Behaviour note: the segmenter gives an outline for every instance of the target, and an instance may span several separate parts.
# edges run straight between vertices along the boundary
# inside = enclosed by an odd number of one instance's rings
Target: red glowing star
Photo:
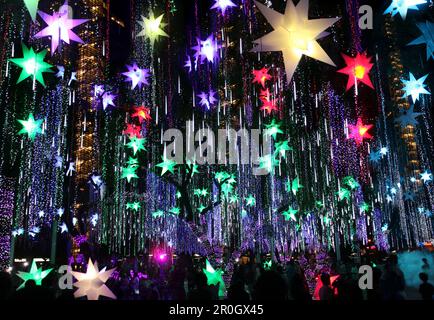
[[[374,89],[373,85],[369,77],[369,73],[373,66],[373,63],[371,63],[371,57],[368,57],[366,53],[361,53],[363,54],[358,53],[355,58],[342,54],[343,57],[347,66],[337,72],[345,74],[349,76],[346,89],[347,91],[356,84],[357,80],[365,84],[371,88]]]
[[[267,68],[263,68],[259,70],[253,70],[252,73],[254,76],[254,78],[252,82],[255,83],[261,84],[264,89],[265,87],[265,83],[266,81],[271,79],[272,78],[271,75],[268,74],[268,70]]]
[[[366,125],[363,124],[361,118],[358,118],[357,123],[358,124],[354,125],[349,124],[348,127],[350,131],[349,134],[349,139],[353,139],[355,140],[357,145],[358,145],[363,142],[364,139],[371,139],[373,136],[368,133],[368,130],[372,128],[373,126],[372,124]]]
[[[277,111],[277,108],[275,104],[275,100],[273,99],[271,99],[271,97],[270,93],[268,89],[265,90],[261,90],[259,98],[263,103],[262,107],[259,109],[262,111],[266,111],[268,115],[269,114],[273,111]]]
[[[131,138],[132,137],[141,138],[141,129],[140,127],[133,124],[127,124],[127,128],[123,131],[123,134],[127,135]]]
[[[150,109],[146,107],[141,106],[141,107],[134,107],[135,113],[132,114],[133,119],[135,117],[139,119],[140,125],[143,121],[147,121],[151,119],[150,113]]]

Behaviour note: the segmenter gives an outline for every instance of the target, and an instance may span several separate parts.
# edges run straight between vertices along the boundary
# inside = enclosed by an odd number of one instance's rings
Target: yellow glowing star
[[[89,260],[86,273],[81,273],[72,271],[72,275],[78,280],[74,285],[79,289],[74,292],[74,298],[86,296],[88,300],[98,300],[99,296],[103,296],[111,298],[116,300],[116,296],[113,293],[104,283],[109,279],[111,275],[115,270],[115,268],[107,271],[103,268],[100,272],[96,261],[94,265],[90,259]]]
[[[168,37],[168,34],[160,28],[162,28],[167,25],[166,24],[161,22],[162,18],[163,18],[164,14],[161,15],[157,18],[155,18],[153,12],[150,12],[150,14],[149,18],[142,16],[142,21],[138,21],[138,23],[143,27],[142,31],[136,36],[139,37],[143,36],[150,39],[151,45],[153,45],[155,41],[160,36]]]
[[[310,20],[308,18],[309,0],[301,0],[295,7],[292,0],[287,0],[286,9],[284,14],[275,11],[255,1],[255,4],[273,28],[275,30],[254,41],[256,45],[252,50],[253,52],[276,51],[282,51],[285,65],[287,79],[288,83],[292,78],[296,68],[303,55],[305,55],[328,64],[336,66],[324,50],[316,41],[328,35],[325,30],[334,24],[339,18],[316,19]]]

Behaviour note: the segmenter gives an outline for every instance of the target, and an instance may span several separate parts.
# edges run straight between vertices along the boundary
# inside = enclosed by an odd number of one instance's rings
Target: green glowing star
[[[275,145],[275,154],[276,156],[279,155],[283,157],[284,158],[286,158],[286,151],[292,151],[293,149],[293,148],[289,146],[288,141],[282,141],[280,142],[276,142]]]
[[[189,160],[188,159],[186,163],[187,165],[191,171],[191,177],[195,176],[194,175],[194,174],[199,173],[198,166],[198,165],[193,162]]]
[[[267,260],[269,261],[265,261],[263,264],[264,271],[265,270],[270,270],[272,266],[272,260]]]
[[[137,174],[136,173],[137,167],[136,167],[128,166],[130,167],[122,168],[122,172],[121,179],[126,178],[128,182],[130,182],[132,178],[139,178]]]
[[[292,191],[292,192],[295,196],[299,190],[300,189],[304,187],[299,183],[299,179],[297,176],[290,184],[289,180],[287,181],[286,186],[287,192]]]
[[[265,135],[268,136],[272,136],[275,140],[277,134],[283,134],[283,132],[280,128],[281,124],[276,122],[274,118],[271,123],[267,125],[266,123],[265,128],[266,126]]]
[[[364,212],[368,212],[370,208],[370,206],[365,202],[363,202],[360,206],[360,211],[364,213]]]
[[[43,61],[43,60],[48,50],[44,50],[38,53],[34,52],[33,48],[28,48],[22,43],[23,58],[13,58],[9,60],[23,69],[17,82],[17,84],[31,76],[32,76],[45,87],[45,84],[42,73],[47,72],[53,72],[49,69],[53,66]]]
[[[37,268],[36,262],[33,259],[31,267],[30,272],[26,272],[20,271],[17,272],[17,276],[23,280],[25,281],[16,289],[18,290],[24,288],[25,284],[28,280],[33,280],[35,281],[37,286],[41,286],[42,281],[52,270],[51,268],[46,270],[42,271],[42,268]]]
[[[234,194],[235,195],[230,196],[229,201],[230,203],[234,204],[238,202],[239,200],[239,199],[238,195]]]
[[[28,10],[33,21],[34,23],[36,20],[36,19],[38,8],[39,0],[24,0],[24,3],[27,9]]]
[[[173,207],[173,208],[169,210],[169,212],[175,215],[179,215],[180,211],[180,208],[178,207]]]
[[[329,217],[325,216],[323,219],[324,223],[326,224],[330,224],[331,219]]]
[[[127,162],[128,165],[131,166],[139,166],[139,164],[138,159],[131,157],[129,157],[129,160]]]
[[[133,150],[133,154],[136,155],[137,152],[141,150],[146,150],[145,146],[144,145],[146,142],[146,138],[138,138],[134,136],[131,136],[130,138],[129,136],[130,142],[125,145]]]
[[[271,155],[269,154],[262,157],[259,157],[259,166],[261,169],[265,169],[268,173],[274,172],[274,168],[279,165],[279,161],[278,161]]]
[[[207,284],[210,285],[219,285],[219,296],[224,296],[225,290],[225,286],[224,281],[222,277],[223,271],[219,269],[215,270],[211,265],[207,259],[206,262],[206,268],[202,270],[205,274],[207,278]]]
[[[351,194],[349,190],[345,188],[340,188],[340,190],[336,193],[338,196],[340,201],[344,200],[345,199],[349,200],[350,198],[350,194]]]
[[[319,209],[323,208],[324,207],[324,203],[323,202],[318,200],[319,201],[315,201],[315,206]]]
[[[253,195],[250,194],[246,199],[246,205],[251,207],[256,205],[256,200],[253,196]]]
[[[352,190],[357,189],[359,187],[359,183],[351,176],[346,176],[348,177],[343,178],[342,183],[348,185],[351,189]]]
[[[289,221],[291,218],[294,221],[296,221],[296,217],[295,214],[299,211],[297,210],[296,210],[291,207],[289,207],[287,211],[282,212],[283,217],[284,215],[285,221]]]
[[[155,18],[153,12],[151,12],[149,18],[142,16],[142,21],[138,21],[138,23],[143,27],[142,31],[136,36],[139,37],[143,36],[150,39],[151,45],[153,45],[155,41],[160,36],[168,37],[168,34],[160,28],[163,28],[166,24],[161,22],[164,15],[164,14],[160,15],[159,17]]]
[[[225,180],[231,177],[232,176],[228,173],[223,171],[221,172],[216,172],[215,175],[215,179],[220,183]]]
[[[159,218],[164,216],[164,212],[162,210],[158,210],[154,212],[153,211],[152,216],[154,218]]]
[[[168,171],[173,174],[174,174],[174,170],[176,165],[176,162],[174,161],[163,157],[162,160],[164,161],[160,163],[155,166],[158,167],[162,168],[161,176],[162,176]]]
[[[231,193],[232,193],[234,188],[233,185],[227,182],[225,183],[221,186],[221,189],[225,196],[228,197],[230,192]]]
[[[200,205],[202,206],[198,207],[198,212],[201,213],[206,209],[206,206]]]
[[[178,191],[176,193],[176,198],[179,199],[182,197],[181,193],[182,192]]]
[[[126,206],[127,209],[131,209],[137,212],[141,206],[139,202],[135,202],[131,203],[127,203]]]
[[[30,113],[28,119],[29,120],[18,120],[18,122],[24,127],[17,133],[20,134],[27,134],[30,139],[34,140],[36,136],[36,134],[42,134],[42,130],[41,126],[43,121],[42,119],[35,120],[33,115],[34,114]]]

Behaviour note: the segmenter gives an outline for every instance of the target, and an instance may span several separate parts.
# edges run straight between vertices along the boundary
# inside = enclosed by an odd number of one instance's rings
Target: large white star
[[[308,20],[309,0],[301,0],[295,7],[292,0],[287,0],[286,9],[284,14],[275,11],[255,1],[255,4],[273,28],[274,31],[254,41],[256,47],[252,49],[253,52],[274,51],[282,51],[285,65],[287,79],[288,83],[292,78],[296,68],[303,55],[305,55],[328,64],[336,66],[324,50],[316,41],[328,35],[328,32],[323,32],[341,18],[334,18],[318,19]]]
[[[111,275],[115,270],[115,268],[106,271],[104,267],[101,271],[99,271],[97,263],[93,264],[90,258],[89,260],[86,273],[76,272],[72,271],[72,274],[78,281],[73,285],[78,288],[74,293],[74,297],[78,298],[86,295],[88,300],[98,300],[99,296],[103,296],[111,298],[116,300],[116,296],[113,293],[104,283],[109,279]]]

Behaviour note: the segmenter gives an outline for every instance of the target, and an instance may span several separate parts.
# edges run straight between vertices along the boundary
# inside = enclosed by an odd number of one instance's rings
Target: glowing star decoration
[[[28,117],[28,120],[16,120],[24,127],[17,133],[20,134],[27,134],[30,139],[34,140],[37,134],[42,134],[42,130],[41,126],[43,121],[42,119],[35,120],[33,115],[31,112]]]
[[[62,66],[56,66],[58,70],[58,71],[55,76],[58,78],[60,78],[64,79],[65,68]]]
[[[419,98],[420,94],[430,94],[430,92],[426,90],[427,85],[424,82],[428,76],[429,74],[426,75],[416,80],[416,79],[412,73],[410,71],[409,76],[409,80],[408,80],[403,79],[401,80],[404,85],[403,89],[404,93],[403,98],[410,96],[412,97],[413,103],[415,103]]]
[[[150,108],[141,106],[139,107],[135,107],[133,108],[134,112],[131,116],[132,118],[136,118],[138,119],[140,124],[142,124],[144,120],[145,122],[150,120],[152,119],[150,113]]]
[[[284,158],[286,158],[286,151],[292,151],[293,149],[293,148],[289,146],[289,142],[285,140],[286,141],[276,142],[275,145],[275,156],[279,155]]]
[[[404,193],[403,194],[404,201],[414,201],[415,194],[413,192],[409,191]]]
[[[272,136],[275,140],[277,135],[278,134],[283,134],[283,131],[280,129],[281,123],[276,123],[275,119],[273,119],[270,124],[265,124],[266,129],[265,132],[265,136]]]
[[[160,167],[162,170],[160,175],[162,176],[168,171],[173,174],[174,174],[174,170],[176,165],[176,162],[170,159],[168,159],[164,157],[162,157],[163,162],[160,163],[156,165],[156,167]]]
[[[129,137],[129,139],[130,141],[125,145],[129,148],[133,150],[133,155],[136,155],[137,152],[141,150],[146,150],[145,146],[144,146],[146,142],[146,138]]]
[[[22,70],[19,79],[17,80],[17,84],[31,76],[33,76],[34,81],[36,80],[45,87],[45,81],[44,83],[43,73],[54,72],[49,68],[54,67],[43,60],[46,54],[47,50],[42,51],[37,53],[32,48],[28,48],[22,43],[23,58],[13,58],[9,60],[23,69]]]
[[[95,227],[97,224],[98,218],[98,214],[93,214],[91,217],[90,221],[93,227]]]
[[[419,10],[418,9],[417,5],[426,3],[426,0],[392,0],[391,4],[390,5],[384,12],[385,15],[391,13],[392,17],[398,14],[398,12],[404,21],[406,19],[407,11],[411,9],[415,10]]]
[[[364,139],[370,139],[373,137],[369,134],[368,130],[372,128],[374,126],[370,124],[368,125],[363,124],[362,119],[358,117],[357,123],[356,125],[348,124],[348,127],[350,131],[349,134],[348,138],[350,139],[354,139],[357,145],[361,144],[362,143]]]
[[[295,6],[292,0],[288,0],[284,14],[275,11],[255,1],[256,5],[269,23],[273,27],[274,31],[254,41],[256,47],[252,49],[253,52],[274,51],[282,51],[285,66],[287,81],[290,82],[297,67],[303,55],[305,55],[328,64],[335,66],[333,62],[317,41],[318,40],[328,35],[325,30],[333,25],[339,18],[320,19],[308,20],[309,0],[302,0]]]
[[[296,221],[296,217],[295,214],[299,211],[297,210],[296,210],[291,207],[289,207],[287,211],[283,211],[282,213],[283,217],[284,215],[285,221],[289,221],[290,219],[294,221]]]
[[[426,171],[420,174],[420,179],[425,183],[430,182],[428,181],[432,181],[432,173],[426,170]]]
[[[369,155],[369,161],[370,161],[376,164],[377,163],[378,163],[381,158],[381,156],[380,151],[371,151]]]
[[[192,48],[195,52],[194,56],[197,63],[199,60],[201,64],[202,63],[206,60],[212,63],[217,58],[217,54],[218,50],[220,47],[212,34],[206,40],[202,40],[198,38],[197,39],[197,45]]]
[[[388,224],[384,224],[381,229],[382,229],[382,232],[386,232],[388,229]]]
[[[75,166],[75,162],[70,162],[68,168],[67,173],[66,171],[66,176],[72,176],[72,173],[76,171]]]
[[[355,58],[342,54],[342,58],[343,57],[347,66],[344,68],[337,71],[340,73],[346,74],[349,76],[346,88],[347,91],[356,84],[360,81],[368,86],[373,89],[374,88],[369,76],[369,73],[372,68],[373,64],[371,62],[371,58],[365,53],[357,53]]]
[[[379,152],[381,152],[379,153],[383,156],[387,155],[389,151],[388,147],[381,147]]]
[[[300,189],[304,187],[299,183],[299,179],[297,176],[292,182],[290,186],[289,185],[289,180],[288,183],[288,189],[287,189],[289,192],[289,188],[291,190],[294,195],[296,195],[299,190]]]
[[[214,0],[215,2],[211,9],[216,9],[220,10],[223,16],[224,16],[227,9],[231,7],[235,7],[236,5],[230,0]]]
[[[260,109],[261,111],[265,111],[268,115],[272,113],[270,112],[276,111],[278,110],[276,104],[275,105],[275,100],[271,100],[261,99],[263,103],[263,104]]]
[[[361,212],[364,213],[369,211],[370,207],[367,203],[363,202],[362,204],[361,202],[360,208],[359,206]]]
[[[161,210],[156,210],[158,211],[154,211],[152,214],[152,217],[155,218],[159,218],[164,216],[164,212]]]
[[[127,128],[123,131],[123,134],[128,135],[128,137],[132,137],[141,138],[141,127],[133,124],[127,124]]]
[[[169,37],[167,33],[163,30],[162,30],[166,25],[167,24],[161,22],[164,15],[165,14],[163,14],[156,18],[155,17],[153,12],[151,12],[149,18],[147,18],[141,15],[142,21],[138,21],[138,22],[142,27],[143,28],[139,34],[137,34],[137,37],[145,37],[149,39],[152,46],[155,42],[160,36],[166,37]]]
[[[220,297],[224,296],[225,290],[225,286],[224,281],[222,277],[223,271],[219,269],[215,270],[212,266],[208,260],[206,260],[206,267],[203,271],[207,278],[207,284],[210,285],[219,285],[219,295]]]
[[[36,20],[38,8],[39,0],[24,0],[24,3],[34,23]]]
[[[64,208],[59,208],[58,210],[57,208],[56,215],[60,218],[63,216],[64,212]]]
[[[136,172],[137,168],[136,166],[127,166],[129,167],[122,168],[122,170],[121,179],[126,178],[129,183],[133,178],[135,179],[139,178]]]
[[[68,86],[70,86],[72,82],[73,81],[77,81],[76,74],[76,72],[71,72],[71,76],[69,82],[68,81]]]
[[[137,159],[135,158],[129,157],[129,160],[127,162],[128,165],[132,167],[136,167],[139,166],[139,163]]]
[[[406,110],[404,109],[400,110],[399,116],[394,120],[399,124],[401,128],[405,128],[410,125],[414,126],[418,125],[418,122],[416,118],[424,114],[422,113],[414,112],[414,105],[412,105]]]
[[[100,187],[103,183],[102,178],[101,180],[101,176],[94,174],[91,176],[91,180],[93,184],[97,187]]]
[[[351,190],[353,190],[359,188],[360,185],[359,184],[352,176],[348,176],[343,178],[342,182],[351,188]]]
[[[95,85],[94,88],[94,96],[96,97],[102,95],[104,93],[104,89],[103,85]]]
[[[278,161],[271,155],[269,154],[262,157],[259,157],[259,168],[263,169],[267,171],[267,173],[271,173],[274,172],[274,168],[279,165],[279,161]]]
[[[180,211],[180,208],[176,207],[174,207],[170,209],[169,212],[175,215],[179,215]]]
[[[246,205],[250,207],[255,206],[256,204],[256,200],[253,196],[253,195],[250,194],[246,199]]]
[[[426,46],[426,54],[427,58],[425,59],[429,60],[430,58],[434,58],[434,23],[433,23],[429,21],[425,21],[424,23],[416,23],[417,26],[422,33],[422,35],[418,38],[408,44],[409,45],[416,45],[425,44]]]
[[[268,260],[267,262],[266,260],[263,264],[264,271],[265,270],[271,270],[272,264],[272,260]]]
[[[38,216],[39,218],[43,218],[45,214],[44,211],[43,212],[42,210],[38,212]]]
[[[191,173],[191,177],[192,177],[197,173],[199,173],[198,167],[199,166],[190,160],[188,160],[186,161],[187,169],[188,167]]]
[[[112,106],[115,107],[114,101],[113,101],[117,96],[113,94],[108,92],[104,92],[103,96],[102,94],[102,98],[103,110],[105,110],[108,106]]]
[[[61,233],[65,233],[66,232],[67,234],[68,230],[67,226],[65,222],[63,222],[61,226],[60,224]]]
[[[149,69],[142,69],[138,67],[136,63],[132,64],[134,65],[127,65],[127,67],[128,71],[121,74],[127,77],[126,81],[130,81],[131,83],[131,90],[134,90],[138,85],[139,89],[141,89],[143,84],[144,85],[149,85],[148,77],[150,76]]]
[[[239,200],[239,199],[238,195],[237,195],[233,194],[235,195],[230,196],[229,201],[231,204],[234,204],[238,202]]]
[[[42,284],[42,280],[53,270],[52,268],[44,270],[41,269],[43,268],[38,268],[36,264],[35,260],[32,260],[32,264],[29,272],[18,271],[16,275],[24,281],[17,289],[18,290],[24,288],[27,281],[31,280],[35,281],[35,282],[37,286],[41,286]]]
[[[218,101],[217,100],[215,97],[216,92],[212,90],[211,89],[208,93],[204,92],[202,92],[198,95],[197,95],[200,99],[199,104],[204,107],[205,107],[209,110],[211,106],[216,105],[214,104]]]
[[[126,208],[129,209],[133,210],[137,212],[141,207],[140,203],[138,202],[134,202],[132,203],[128,203],[126,204]]]
[[[337,193],[338,196],[340,201],[344,200],[345,199],[349,200],[351,194],[349,190],[345,188],[340,188],[338,192]]]
[[[103,296],[115,299],[117,298],[105,284],[115,270],[115,268],[106,271],[106,267],[99,271],[97,263],[93,264],[90,258],[89,260],[86,273],[82,273],[73,271],[71,273],[78,281],[74,283],[74,286],[78,288],[74,293],[75,298],[86,296],[88,300],[98,300],[99,296]]]
[[[71,40],[80,43],[84,43],[80,37],[72,31],[72,29],[90,20],[88,19],[70,19],[68,11],[59,10],[58,12],[54,12],[53,15],[50,15],[40,11],[37,12],[47,25],[48,26],[34,36],[36,38],[51,37],[51,54],[53,55],[57,49],[61,41],[63,41],[69,45]]]
[[[268,69],[264,67],[265,68],[263,68],[259,70],[253,70],[252,73],[254,76],[254,78],[252,82],[255,83],[261,84],[264,89],[265,87],[265,82],[271,79],[272,78],[271,75],[268,74]]]

